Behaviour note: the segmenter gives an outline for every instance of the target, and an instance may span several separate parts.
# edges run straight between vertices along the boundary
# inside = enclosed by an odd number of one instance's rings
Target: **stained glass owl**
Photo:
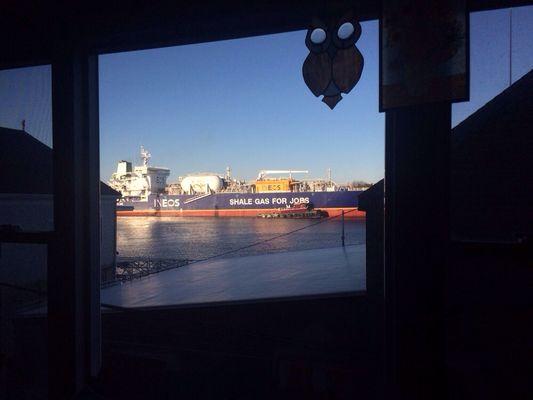
[[[341,93],[349,93],[360,79],[364,63],[363,56],[355,45],[361,34],[361,27],[359,23],[344,17],[336,24],[328,25],[316,21],[307,33],[305,42],[310,52],[303,64],[302,71],[305,83],[316,97],[323,95],[323,100],[332,110],[342,98]]]

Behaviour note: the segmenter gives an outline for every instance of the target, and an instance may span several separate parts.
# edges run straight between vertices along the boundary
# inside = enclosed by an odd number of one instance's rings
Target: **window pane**
[[[358,195],[383,177],[384,119],[378,112],[378,23],[374,21],[362,23],[362,36],[346,34],[343,42],[322,40],[319,46],[340,45],[332,57],[340,57],[346,66],[361,51],[365,66],[360,80],[351,91],[343,82],[353,82],[353,77],[340,77],[317,98],[302,77],[302,67],[313,55],[314,44],[305,39],[311,33],[304,31],[242,39],[100,56],[101,179],[122,194],[117,210],[117,281],[126,281],[150,275],[127,286],[107,286],[102,295],[103,301],[129,306],[237,300],[365,290],[365,213],[358,209]],[[320,100],[337,87],[344,88],[341,101],[332,110]],[[337,26],[329,33],[337,35]],[[348,67],[345,73],[357,72]]]

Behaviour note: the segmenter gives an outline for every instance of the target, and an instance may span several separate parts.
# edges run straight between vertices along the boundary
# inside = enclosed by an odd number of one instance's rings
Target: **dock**
[[[352,245],[351,246],[286,252],[211,260],[196,263],[173,269],[167,270],[138,279],[103,288],[101,292],[101,302],[112,306],[123,307],[151,307],[220,302],[243,301],[276,298],[329,295],[341,293],[364,293],[366,289],[365,245]]]

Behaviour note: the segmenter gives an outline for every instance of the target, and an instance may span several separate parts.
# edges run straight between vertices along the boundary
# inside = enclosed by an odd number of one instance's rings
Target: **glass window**
[[[315,57],[306,44],[307,33],[314,44],[327,45],[325,30],[303,31],[241,39],[100,56],[100,89],[101,179],[122,194],[117,209],[117,281],[134,281],[125,286],[112,284],[102,292],[102,301],[111,303],[120,297],[123,306],[133,306],[250,299],[365,290],[364,269],[365,217],[358,207],[358,194],[383,177],[384,119],[378,112],[378,22],[362,23],[362,33],[355,44],[364,58],[364,69],[357,84],[332,110],[310,91],[302,75],[302,67],[307,57]],[[352,39],[354,24],[344,25],[331,31],[344,40],[338,50],[339,58],[356,55]],[[350,80],[339,77],[337,85]]]

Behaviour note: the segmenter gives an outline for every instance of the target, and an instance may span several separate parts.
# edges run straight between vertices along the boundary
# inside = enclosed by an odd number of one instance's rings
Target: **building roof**
[[[533,216],[531,178],[533,146],[533,70],[532,70],[459,124],[452,131],[451,205],[452,227],[452,235],[457,239],[501,241],[515,241],[518,236],[531,235],[531,223]],[[368,212],[374,203],[379,200],[382,207],[383,181],[380,181],[359,196],[359,208]]]
[[[531,129],[533,125],[533,69],[458,125],[452,131],[452,220],[459,236],[478,239],[482,237],[489,239],[504,238],[512,240],[513,236],[528,233],[528,226],[533,219],[531,177],[533,146],[533,137]]]
[[[0,180],[0,193],[50,194],[53,194],[53,168],[52,149],[26,132],[21,130],[0,127],[0,165],[2,173],[2,177]],[[101,181],[101,195],[120,197],[120,194]]]
[[[384,179],[382,179],[373,185],[358,196],[358,208],[363,211],[368,211],[376,206],[383,208],[384,184]]]

